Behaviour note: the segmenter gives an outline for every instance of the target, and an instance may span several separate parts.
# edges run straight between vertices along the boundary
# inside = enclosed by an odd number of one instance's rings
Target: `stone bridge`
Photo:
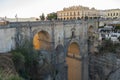
[[[98,21],[85,21],[77,20],[74,20],[70,21],[47,21],[29,22],[15,22],[9,23],[9,24],[4,26],[0,26],[0,53],[5,53],[10,51],[13,49],[15,49],[17,44],[22,44],[23,39],[25,39],[32,40],[33,42],[34,48],[38,50],[40,49],[49,51],[54,50],[56,50],[56,54],[58,54],[58,61],[59,63],[63,63],[63,62],[67,63],[68,69],[68,73],[67,71],[68,76],[68,80],[88,80],[88,39],[90,35],[94,34],[97,29],[98,25]],[[76,62],[73,60],[77,60],[77,63],[73,63]],[[74,67],[71,67],[72,66]]]

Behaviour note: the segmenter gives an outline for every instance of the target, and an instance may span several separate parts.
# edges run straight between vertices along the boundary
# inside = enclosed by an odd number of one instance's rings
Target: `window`
[[[70,16],[72,16],[72,12],[70,12]]]
[[[115,16],[115,13],[112,15]]]
[[[116,13],[116,16],[118,16],[118,13]]]
[[[80,15],[79,11],[78,14],[79,15]]]
[[[74,11],[74,16],[76,16],[76,13]]]
[[[67,16],[69,16],[69,13],[67,13]]]
[[[66,16],[66,13],[64,13],[64,16]]]

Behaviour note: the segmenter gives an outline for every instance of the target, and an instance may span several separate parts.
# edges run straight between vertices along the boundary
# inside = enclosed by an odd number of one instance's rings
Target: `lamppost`
[[[15,15],[16,21],[17,22],[18,22],[18,18],[17,14]]]

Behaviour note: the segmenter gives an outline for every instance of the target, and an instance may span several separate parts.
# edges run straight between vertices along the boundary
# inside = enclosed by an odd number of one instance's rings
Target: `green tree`
[[[41,14],[40,19],[44,21],[45,20],[45,16],[43,12],[42,15]]]
[[[57,20],[57,13],[53,13],[55,12],[48,14],[47,16],[47,20]]]

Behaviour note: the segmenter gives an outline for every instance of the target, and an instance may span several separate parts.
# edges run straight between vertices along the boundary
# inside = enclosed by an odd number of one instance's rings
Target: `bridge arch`
[[[80,56],[81,58],[80,53],[80,48],[79,43],[75,42],[71,42],[68,46],[67,57],[66,58],[66,62],[68,66],[68,80],[81,80],[82,79],[81,76],[82,71],[81,70],[82,66],[81,64],[81,60]]]
[[[33,40],[33,45],[36,50],[50,50],[51,46],[51,38],[48,32],[44,30],[42,30],[40,31],[35,34],[34,33]]]

